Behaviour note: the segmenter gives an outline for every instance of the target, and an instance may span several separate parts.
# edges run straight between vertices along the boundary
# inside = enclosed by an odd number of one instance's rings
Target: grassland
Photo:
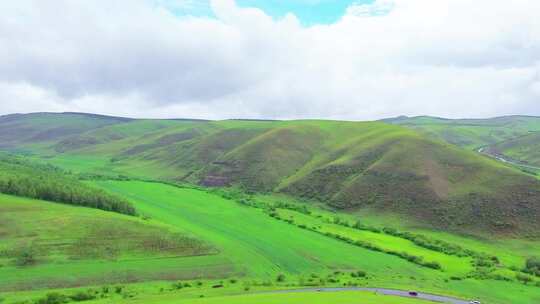
[[[0,133],[0,145],[6,148],[15,149],[24,152],[25,148],[19,149],[20,145],[24,143],[33,149],[41,147],[43,143],[59,140],[84,132],[106,126],[112,125],[129,121],[129,119],[88,114],[66,113],[35,113],[26,115],[18,114],[8,115],[0,117],[0,128],[10,131]]]
[[[442,271],[422,267],[395,256],[358,247],[314,231],[299,227],[302,213],[294,214],[294,219],[299,221],[295,225],[273,218],[263,209],[250,207],[197,190],[177,188],[160,184],[135,182],[110,182],[97,182],[100,186],[130,198],[140,210],[159,220],[178,224],[220,248],[222,254],[233,258],[235,264],[244,269],[246,277],[272,279],[279,273],[284,273],[293,282],[303,281],[308,284],[319,280],[309,277],[313,273],[326,278],[328,285],[333,280],[339,280],[338,285],[351,281],[357,284],[382,285],[407,289],[422,285],[424,289],[460,295],[490,299],[497,303],[498,299],[491,296],[491,291],[481,291],[480,284],[507,285],[517,291],[527,287],[518,283],[514,278],[515,274],[510,270],[507,275],[511,281],[466,279],[465,273],[471,270],[471,260],[465,256],[460,258],[416,246],[406,240],[386,235],[371,235],[371,241],[381,246],[393,247],[440,262],[443,266]],[[337,232],[356,236],[363,239],[369,233],[331,224],[326,224]],[[351,278],[348,273],[360,269],[368,274],[369,280]],[[528,292],[530,299],[534,299],[540,291],[533,287]],[[517,304],[523,295],[510,295]],[[463,280],[449,280],[449,278],[463,276]],[[333,278],[332,273],[337,271],[342,273]],[[247,248],[256,248],[255,252]],[[505,251],[501,248],[496,252]]]
[[[170,296],[159,296],[144,298],[137,300],[132,300],[128,303],[166,304],[173,303],[198,304],[220,304],[224,303],[245,304],[250,304],[254,303],[263,304],[301,304],[308,303],[319,304],[328,303],[336,301],[343,303],[376,304],[404,304],[429,303],[425,301],[392,297],[364,292],[315,293],[287,294],[260,294],[233,296],[201,298],[203,299],[179,300],[177,295]],[[94,303],[113,303],[105,300],[103,301],[97,301]],[[114,303],[124,303],[122,301]]]
[[[238,186],[246,191],[284,193],[297,197],[324,202],[332,207],[351,211],[374,206],[392,213],[401,214],[437,228],[461,232],[532,235],[538,232],[538,223],[535,219],[540,213],[540,184],[535,178],[469,151],[465,151],[440,141],[430,139],[416,131],[379,122],[350,122],[310,120],[302,121],[241,121],[133,120],[110,122],[110,118],[102,118],[104,126],[90,128],[83,132],[76,128],[66,126],[70,135],[12,144],[16,149],[25,151],[34,159],[57,165],[76,174],[84,174],[94,178],[128,176],[134,178],[172,181],[209,186]],[[22,129],[36,127],[31,118],[19,118]],[[478,123],[487,128],[492,126]]]
[[[123,215],[87,208],[70,206],[4,195],[0,194],[0,234],[2,238],[0,245],[0,290],[36,289],[60,286],[76,286],[106,283],[130,282],[140,280],[191,277],[196,269],[202,265],[206,267],[203,271],[219,273],[220,269],[228,270],[225,263],[215,263],[220,260],[211,257],[216,251],[212,246],[173,226]],[[184,261],[186,256],[193,257],[188,264]]]
[[[386,119],[385,122],[405,126],[420,131],[429,136],[435,138],[472,150],[476,150],[481,147],[487,146],[526,135],[531,132],[535,132],[540,131],[540,118],[531,116],[510,116],[487,119],[448,119],[425,116],[417,117],[400,117],[392,119]]]
[[[540,171],[540,132],[536,132],[501,142],[489,147],[495,152],[499,153],[515,161],[532,167],[536,167]],[[533,169],[535,168],[528,168]]]
[[[539,278],[522,273],[526,259],[540,252],[538,222],[540,192],[539,181],[513,168],[410,129],[378,122],[298,121],[233,121],[131,120],[76,114],[39,114],[33,115],[0,117],[0,128],[14,129],[21,137],[0,137],[1,148],[25,154],[36,168],[48,173],[51,163],[65,169],[53,174],[84,188],[88,187],[129,202],[136,210],[138,217],[11,196],[0,194],[0,296],[8,302],[30,303],[52,291],[69,296],[79,292],[94,294],[91,303],[256,303],[311,303],[337,301],[349,303],[402,303],[406,300],[363,293],[263,294],[257,292],[311,286],[371,286],[423,291],[498,304],[540,302]],[[474,121],[477,141],[462,146],[471,148],[490,134],[493,141],[511,136],[484,122]],[[535,127],[532,119],[520,117],[516,133]],[[28,178],[44,173],[14,169]],[[38,135],[42,124],[45,130],[54,130],[51,136]],[[227,188],[198,188],[194,186],[231,186]],[[514,120],[496,122],[507,128]],[[435,123],[427,118],[426,125]]]
[[[154,283],[108,286],[100,288],[94,288],[63,290],[57,290],[47,293],[61,295],[67,297],[79,294],[88,295],[89,300],[84,302],[90,304],[131,303],[165,304],[174,303],[199,304],[208,303],[285,303],[289,304],[326,303],[330,301],[343,301],[343,303],[381,303],[385,304],[412,303],[430,303],[425,301],[377,294],[370,292],[353,291],[339,292],[316,292],[294,293],[272,294],[272,287],[256,286],[249,286],[250,291],[245,291],[247,284],[225,282],[223,288],[216,289],[203,283],[199,286],[184,287],[176,290],[172,285],[158,282]],[[8,299],[22,303],[36,299],[44,299],[48,296],[40,292],[23,292],[9,298]]]
[[[48,253],[37,264],[25,267],[16,266],[6,259],[0,273],[1,290],[10,290],[51,287],[89,286],[101,291],[103,286],[140,281],[177,280],[199,287],[182,289],[180,293],[173,283],[151,283],[126,285],[120,294],[111,293],[98,303],[122,303],[124,298],[146,303],[166,303],[183,299],[186,303],[202,301],[249,301],[258,297],[255,295],[244,298],[218,298],[263,290],[290,288],[297,286],[369,286],[411,289],[485,300],[489,303],[530,303],[540,298],[540,289],[532,283],[524,285],[516,280],[510,272],[508,281],[466,276],[472,269],[470,258],[452,256],[420,247],[402,238],[384,234],[376,234],[326,222],[325,218],[333,213],[314,207],[310,216],[290,209],[278,209],[286,217],[294,216],[295,224],[271,217],[267,208],[245,205],[201,190],[175,187],[157,183],[130,181],[88,181],[93,185],[129,199],[146,220],[96,210],[4,196],[0,196],[3,218],[12,219],[16,214],[19,236],[36,232],[34,244],[46,244],[57,251],[37,250]],[[179,252],[153,251],[135,244],[144,244],[145,234],[151,239],[157,234],[163,237],[180,234],[199,244],[207,244],[201,255],[193,256],[189,250]],[[365,240],[387,249],[399,248],[403,251],[442,263],[442,270],[426,268],[394,255],[367,249],[326,235],[327,231]],[[97,249],[69,250],[71,245],[57,246],[67,240],[80,244],[86,243],[76,240],[95,240],[110,235],[115,245],[119,236],[137,235],[137,238],[124,237],[113,252],[99,249],[111,246],[109,241],[102,244],[87,243]],[[25,298],[34,299],[44,296],[48,291],[10,292],[1,295],[10,301]],[[284,197],[256,196],[254,200],[267,206]],[[2,233],[13,238],[8,229],[15,221],[4,222]],[[276,296],[275,299],[299,303],[295,296]],[[319,231],[313,231],[300,227],[307,223],[320,226]],[[324,296],[331,297],[347,300],[347,293]],[[215,290],[209,286],[224,284],[223,288]],[[72,294],[76,290],[59,290],[64,294]],[[361,270],[366,276],[351,276]],[[209,299],[194,300],[202,294]],[[284,277],[283,282],[276,279],[281,273]],[[90,227],[107,227],[96,231]],[[14,237],[14,242],[22,240]],[[307,294],[306,301],[312,298]]]
[[[0,153],[0,192],[8,194],[52,201],[68,204],[84,206],[131,215],[135,215],[135,210],[131,204],[122,198],[108,194],[100,190],[82,183],[75,177],[64,172],[57,167],[31,162],[24,158],[18,157],[13,155]]]

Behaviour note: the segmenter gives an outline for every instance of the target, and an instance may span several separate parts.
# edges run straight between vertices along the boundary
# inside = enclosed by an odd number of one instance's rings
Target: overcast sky
[[[250,1],[220,0],[205,1],[201,0],[107,0],[19,0],[0,2],[0,114],[42,111],[74,111],[138,117],[249,118],[317,118],[367,120],[400,115],[434,115],[448,117],[486,117],[511,114],[540,115],[540,0],[413,0],[337,1],[334,11],[329,9],[330,0],[298,0],[291,6],[280,6],[278,1]]]

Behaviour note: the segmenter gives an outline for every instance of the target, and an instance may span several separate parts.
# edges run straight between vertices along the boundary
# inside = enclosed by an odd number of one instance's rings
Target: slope
[[[471,152],[461,150],[453,146],[430,140],[412,131],[376,123],[297,122],[293,125],[274,128],[251,140],[220,157],[200,173],[203,184],[208,184],[208,180],[221,181],[225,184],[239,185],[250,191],[275,191],[287,193],[297,197],[316,199],[339,209],[374,208],[408,215],[441,228],[504,233],[521,232],[535,233],[540,215],[540,184],[534,179]]]
[[[135,210],[131,204],[122,198],[109,194],[83,183],[71,175],[67,174],[58,168],[50,165],[45,165],[29,161],[27,159],[8,154],[0,153],[0,193],[10,194],[32,198],[48,200],[67,204],[84,206],[131,215],[135,215]]]
[[[481,233],[522,234],[534,235],[540,228],[540,183],[531,177],[474,153],[463,150],[404,127],[378,122],[350,122],[309,120],[301,121],[245,121],[237,120],[219,121],[135,120],[130,122],[89,130],[70,137],[70,143],[63,140],[49,143],[47,154],[38,149],[33,156],[77,172],[111,176],[126,175],[131,177],[157,179],[208,186],[231,186],[257,192],[282,192],[296,197],[319,200],[334,208],[351,211],[367,208],[405,215],[437,228]],[[535,128],[536,118],[526,117],[510,117],[487,121],[470,120],[467,124],[484,128],[479,134],[496,125],[503,129],[516,124],[506,133]],[[444,119],[417,118],[419,125],[443,125]],[[94,138],[93,144],[71,144],[85,142],[85,138]]]
[[[16,114],[0,116],[0,130],[6,130],[0,133],[0,146],[4,148],[17,148],[24,144],[28,145],[37,146],[42,143],[54,142],[70,136],[108,125],[112,125],[131,121],[127,118],[112,117],[92,114],[74,113],[34,113],[30,114]]]
[[[404,116],[395,118],[385,119],[383,121],[388,123],[405,126],[422,132],[430,137],[445,141],[471,150],[521,136],[525,135],[532,131],[540,131],[540,117],[528,116],[506,116],[488,119],[447,119],[427,116],[409,117]]]
[[[489,150],[494,154],[501,154],[520,163],[531,166],[540,168],[540,132],[536,132],[498,143],[489,147]]]
[[[210,245],[175,227],[152,221],[93,209],[70,206],[0,194],[0,268],[0,290],[13,290],[127,282],[140,280],[181,278],[190,275],[197,266],[207,265],[207,271],[219,271],[227,268],[227,264],[211,256],[217,252]],[[188,257],[192,259],[189,264],[184,260]]]
[[[294,219],[298,224],[281,221],[271,217],[263,210],[244,205],[200,190],[174,187],[157,183],[109,181],[95,183],[115,193],[130,198],[138,209],[157,220],[180,227],[215,245],[220,251],[219,256],[228,257],[244,280],[254,285],[262,280],[264,286],[271,287],[280,273],[285,275],[285,281],[272,288],[303,282],[298,284],[356,284],[374,286],[384,286],[408,289],[413,287],[442,294],[452,294],[466,298],[477,297],[493,303],[526,303],[539,297],[540,288],[521,285],[515,281],[511,272],[508,279],[496,281],[484,275],[464,274],[471,265],[468,257],[458,257],[410,245],[404,246],[406,240],[380,234],[380,240],[367,239],[363,233],[357,236],[361,241],[380,242],[380,246],[397,246],[402,251],[423,256],[428,260],[440,259],[444,269],[436,270],[422,266],[386,252],[369,249],[326,235],[324,229],[330,229],[328,224],[318,232],[301,227],[301,214],[295,214]],[[359,269],[368,274],[366,278],[353,278],[350,273]],[[355,238],[350,229],[346,227],[339,231]],[[491,288],[514,291],[503,293],[493,292]],[[447,280],[452,276],[466,276],[461,280]],[[500,265],[493,268],[496,273],[505,269]],[[314,213],[313,219],[321,220],[318,215]]]

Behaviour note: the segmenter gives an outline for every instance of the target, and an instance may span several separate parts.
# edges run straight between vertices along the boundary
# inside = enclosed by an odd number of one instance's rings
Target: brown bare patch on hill
[[[440,199],[448,199],[449,194],[450,184],[443,172],[443,171],[437,163],[430,159],[429,159],[424,162],[424,173],[428,176],[429,182],[428,182],[430,186],[436,194]]]

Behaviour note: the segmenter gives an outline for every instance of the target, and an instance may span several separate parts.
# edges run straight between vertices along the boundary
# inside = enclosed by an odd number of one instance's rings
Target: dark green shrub
[[[276,279],[277,282],[284,282],[286,279],[285,275],[283,274],[279,274]]]
[[[356,271],[356,277],[361,278],[362,278],[367,276],[367,273],[361,270],[357,270],[359,271]]]
[[[524,270],[525,272],[539,276],[540,276],[540,258],[538,257],[531,257],[526,260],[525,270],[524,268]]]
[[[31,246],[26,246],[24,247],[19,249],[19,251],[17,254],[16,260],[15,262],[17,266],[28,266],[33,265],[37,263],[36,250]]]
[[[88,291],[86,292],[82,292],[82,291],[70,296],[69,298],[74,301],[78,302],[83,301],[87,301],[95,299],[96,297],[95,295]]]
[[[59,304],[68,303],[69,301],[68,297],[64,295],[59,293],[53,292],[54,293],[49,293],[43,298],[37,300],[35,304]]]

